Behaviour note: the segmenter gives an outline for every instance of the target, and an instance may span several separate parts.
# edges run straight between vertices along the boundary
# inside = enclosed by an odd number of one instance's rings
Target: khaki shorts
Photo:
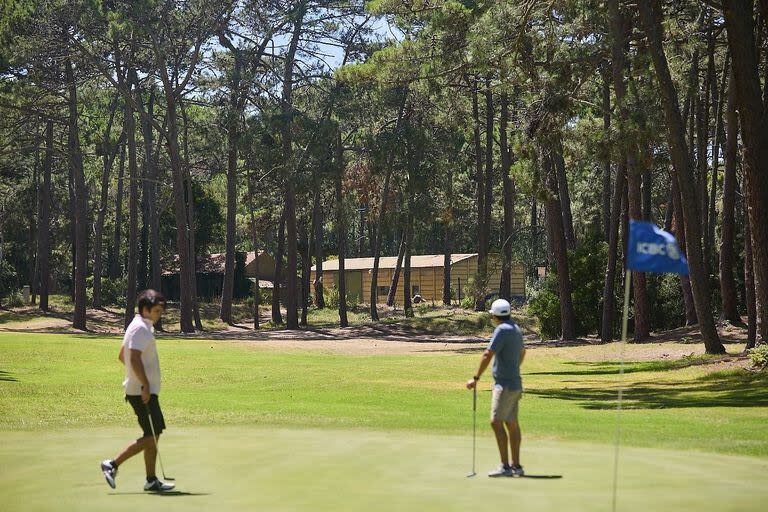
[[[499,421],[508,422],[517,421],[518,417],[519,402],[522,396],[522,390],[509,390],[498,384],[493,387],[491,414],[491,421]]]

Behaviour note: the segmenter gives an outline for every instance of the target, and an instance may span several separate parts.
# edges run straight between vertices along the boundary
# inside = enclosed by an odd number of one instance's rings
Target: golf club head
[[[164,475],[163,476],[164,480],[170,481],[174,481],[174,483],[176,479],[172,477],[168,477]]]
[[[475,473],[474,471],[466,475],[467,478],[471,478],[475,476],[476,476],[476,471]]]

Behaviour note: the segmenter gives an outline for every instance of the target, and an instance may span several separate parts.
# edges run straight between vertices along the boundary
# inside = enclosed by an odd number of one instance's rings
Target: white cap
[[[510,315],[511,311],[511,307],[510,303],[506,300],[502,299],[498,299],[493,302],[489,313],[495,316],[506,316]]]

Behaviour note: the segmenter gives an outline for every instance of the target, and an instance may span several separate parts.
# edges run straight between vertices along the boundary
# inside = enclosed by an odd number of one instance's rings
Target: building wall
[[[443,287],[443,267],[431,267],[427,268],[414,268],[411,272],[411,286],[419,288],[414,293],[419,293],[425,301],[438,303],[442,301]],[[454,293],[454,301],[460,300],[468,296],[468,279],[475,274],[477,269],[477,257],[474,256],[456,263],[451,268],[451,287]],[[519,265],[513,265],[512,274],[512,297],[525,297],[525,279],[523,267]],[[362,293],[361,302],[368,303],[371,289],[371,273],[369,270],[347,271],[347,283],[360,272],[362,279]],[[378,297],[379,304],[385,302],[387,297],[386,293],[391,283],[393,269],[380,269],[378,279],[378,286],[380,290]],[[489,261],[489,271],[491,275],[488,288],[490,292],[498,291],[501,277],[501,266]],[[328,290],[334,287],[337,281],[337,271],[323,271],[323,288]],[[404,300],[403,274],[401,270],[397,290],[396,303],[402,305]],[[315,281],[315,272],[311,272],[311,282]]]

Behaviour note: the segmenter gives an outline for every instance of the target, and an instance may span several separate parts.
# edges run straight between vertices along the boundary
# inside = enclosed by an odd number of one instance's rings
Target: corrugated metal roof
[[[196,268],[197,273],[224,273],[225,261],[226,253],[212,253],[207,255],[197,257]],[[163,271],[163,275],[179,274],[179,260],[178,255],[174,255],[172,262],[168,263]],[[255,261],[256,253],[253,251],[245,253],[245,264],[246,266]],[[264,255],[266,251],[259,251],[259,255]],[[239,254],[243,254],[241,251]]]
[[[444,255],[421,255],[417,256],[411,256],[411,268],[442,268],[444,263]],[[374,258],[345,258],[345,270],[369,270],[373,268]],[[395,269],[398,257],[381,257],[379,261],[379,269]],[[468,259],[477,255],[475,252],[471,254],[451,254],[451,264],[453,265],[461,261]],[[338,271],[338,259],[323,261],[323,271]],[[312,266],[312,271],[316,270],[316,266]]]

